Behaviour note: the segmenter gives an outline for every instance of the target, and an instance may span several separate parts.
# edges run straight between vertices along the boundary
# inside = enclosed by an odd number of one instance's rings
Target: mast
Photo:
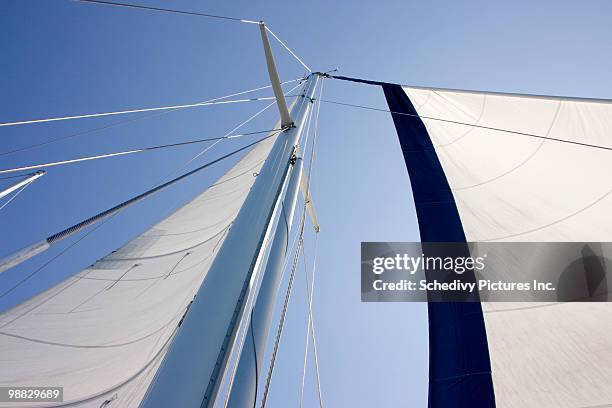
[[[230,353],[230,347],[236,334],[250,280],[261,253],[266,234],[275,207],[280,200],[284,182],[293,168],[292,161],[313,98],[318,76],[311,74],[306,80],[302,94],[294,104],[291,114],[293,124],[277,137],[271,151],[211,266],[209,271],[178,331],[162,364],[141,406],[145,408],[176,406],[187,408],[210,407],[214,402]],[[271,55],[267,56],[268,67],[274,63]],[[269,68],[272,81],[272,72]]]
[[[276,297],[281,281],[284,260],[287,254],[288,248],[289,233],[296,204],[300,181],[302,177],[303,161],[302,157],[296,157],[284,200],[281,206],[279,219],[264,274],[255,305],[251,313],[251,317],[243,348],[240,355],[235,377],[230,384],[230,394],[228,407],[254,407],[257,399],[258,378],[261,378],[263,358],[272,320]]]

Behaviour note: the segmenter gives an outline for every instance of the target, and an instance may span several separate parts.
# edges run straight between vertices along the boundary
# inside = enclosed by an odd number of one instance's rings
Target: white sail
[[[612,238],[612,121],[612,102],[602,100],[544,97],[403,87],[424,122],[453,194],[467,241],[580,242],[606,242]],[[609,406],[612,397],[612,303],[483,303],[483,309],[491,362],[496,404],[500,407],[533,407],[544,408]]]
[[[252,185],[276,138],[270,137],[257,145],[215,183],[189,203],[127,244],[49,290],[0,315],[0,383],[4,386],[60,386],[64,388],[64,402],[58,406],[98,407],[103,406],[135,407],[139,405],[165,353],[175,331],[206,274],[215,255]]]

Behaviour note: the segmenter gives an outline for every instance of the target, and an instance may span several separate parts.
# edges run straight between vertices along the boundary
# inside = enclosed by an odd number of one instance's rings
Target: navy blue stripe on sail
[[[481,304],[477,302],[428,302],[429,326],[429,389],[428,408],[495,408],[495,402],[487,340]],[[437,242],[465,242],[466,238],[453,195],[424,123],[419,117],[401,114],[417,115],[417,111],[400,85],[381,83],[390,111],[400,113],[392,115],[411,182],[421,237],[426,252],[426,243]]]

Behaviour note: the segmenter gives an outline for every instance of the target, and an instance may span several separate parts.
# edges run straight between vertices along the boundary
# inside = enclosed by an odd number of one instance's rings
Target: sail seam
[[[231,225],[233,221],[226,225],[223,229],[211,237],[207,239],[192,246],[178,250],[173,252],[145,257],[123,258],[114,258],[106,259],[104,258],[98,261],[100,263],[108,262],[131,261],[162,258],[169,256],[175,255],[182,252],[192,250],[205,244],[213,240],[224,233],[227,229]]]
[[[476,184],[458,187],[453,188],[453,191],[458,191],[465,190],[483,185],[504,177],[520,168],[531,160],[541,149],[546,141],[544,138],[538,145],[536,149],[526,158],[520,163],[514,167],[507,171],[497,176],[487,180],[481,182]],[[559,101],[555,113],[548,129],[545,135],[547,138],[554,126],[558,117],[559,112],[563,101]]]

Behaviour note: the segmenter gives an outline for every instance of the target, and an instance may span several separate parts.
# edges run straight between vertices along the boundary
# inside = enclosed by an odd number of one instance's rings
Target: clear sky
[[[386,1],[214,1],[178,0],[170,2],[139,0],[142,4],[263,20],[315,70],[339,68],[340,74],[414,85],[558,95],[612,98],[612,4],[608,1]],[[0,121],[8,121],[194,102],[268,84],[257,26],[192,17],[83,4],[67,1],[3,0],[0,4],[0,48],[2,52]],[[427,362],[426,306],[422,304],[360,304],[359,242],[419,240],[408,177],[389,114],[324,104],[321,111],[319,142],[314,197],[322,227],[314,304],[323,393],[327,407],[426,406]],[[0,256],[58,231],[149,188],[201,149],[202,145],[52,169],[0,212]],[[15,154],[3,154],[29,145],[106,126],[125,118],[104,118],[6,128],[0,129],[0,168],[198,138],[220,136],[263,106],[264,101],[252,104],[199,108],[150,117]],[[64,279],[127,241],[208,186],[225,168],[219,166],[123,212],[78,243],[0,301],[0,310]],[[297,405],[306,325],[304,275],[299,274],[270,397],[271,408]],[[379,88],[330,80],[325,83],[324,98],[385,108],[384,98]],[[41,266],[82,237],[82,233],[0,277],[2,291]],[[274,44],[281,79],[292,79],[302,74],[304,69],[281,48]],[[201,164],[244,143],[240,140],[224,143],[191,165]],[[272,109],[244,130],[268,130],[277,119]],[[311,370],[306,388],[305,407],[317,404]],[[306,252],[312,254],[312,235],[308,236]]]

